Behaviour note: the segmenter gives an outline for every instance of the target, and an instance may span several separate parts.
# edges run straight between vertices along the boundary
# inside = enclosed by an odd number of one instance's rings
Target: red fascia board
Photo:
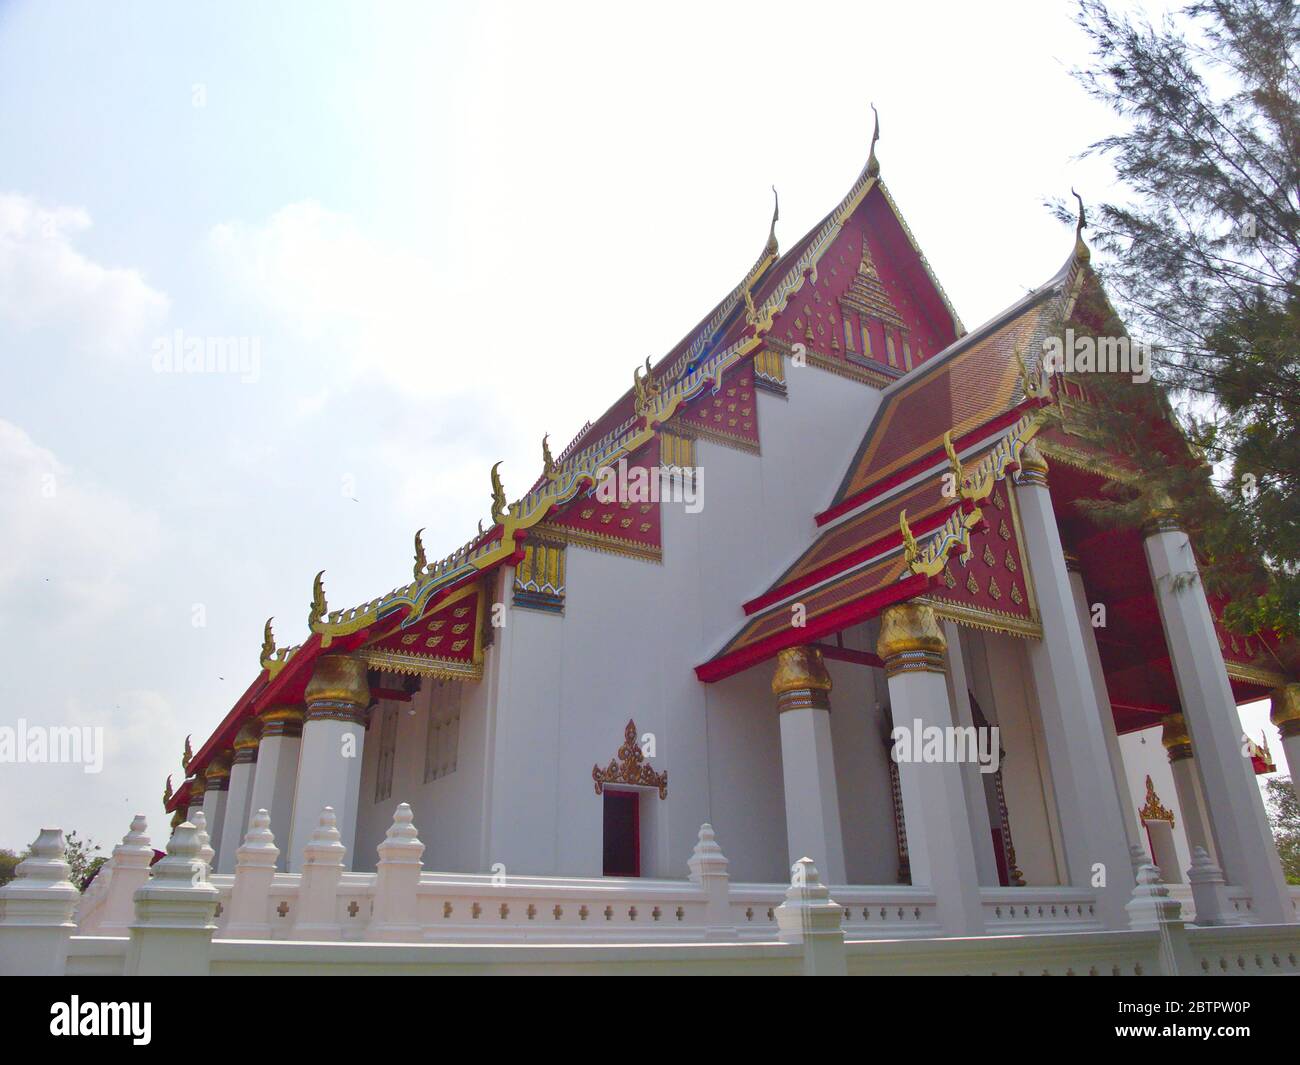
[[[814,516],[818,526],[823,526],[844,514],[854,510],[892,488],[931,468],[947,456],[940,446],[893,474],[868,486],[839,504]],[[953,442],[955,451],[960,451],[990,434],[1012,425],[1029,409],[1039,406],[1045,401],[1029,399],[998,417],[980,425]]]
[[[901,530],[896,530],[876,538],[842,558],[826,563],[802,577],[773,589],[744,604],[745,615],[751,615],[785,598],[833,576],[838,572],[852,568],[878,555],[882,555],[900,546],[902,542]],[[923,536],[939,528],[958,507],[954,506],[917,523],[912,529],[915,536]]]
[[[735,674],[789,647],[805,644],[871,617],[886,607],[921,595],[936,582],[922,573],[914,575],[871,593],[828,613],[799,629],[790,629],[770,636],[749,647],[695,667],[698,679],[705,683],[712,683]]]

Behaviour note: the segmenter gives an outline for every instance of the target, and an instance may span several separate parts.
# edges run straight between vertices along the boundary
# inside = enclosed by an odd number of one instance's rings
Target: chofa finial
[[[875,117],[869,156],[866,166],[866,175],[871,178],[877,177],[880,172],[880,167],[876,152],[876,145],[880,135],[880,128],[878,112],[872,102],[871,108]]]
[[[557,467],[549,446],[549,434],[545,434],[542,441],[543,461],[543,475],[548,480],[554,480],[557,475]]]
[[[765,250],[765,255],[770,256],[776,256],[779,251],[779,246],[775,232],[775,226],[779,218],[779,196],[773,184],[772,189],[774,197],[774,208],[769,230],[769,234]]]
[[[503,460],[499,460],[491,469],[492,501],[491,518],[495,525],[503,522],[506,516],[507,508],[506,496],[498,470]]]
[[[414,560],[413,575],[414,579],[418,581],[422,576],[427,568],[427,559],[424,546],[422,542],[422,537],[423,527],[416,532],[414,539]]]
[[[273,618],[268,618],[265,624],[262,644],[259,661],[264,665],[273,658],[276,650],[275,642],[272,627]]]
[[[1087,245],[1082,236],[1082,231],[1087,227],[1087,223],[1084,203],[1080,195],[1072,187],[1071,192],[1078,202],[1078,213],[1076,227],[1076,236],[1075,253],[1081,260],[1089,260],[1090,252]]]
[[[308,621],[309,628],[313,628],[318,623],[323,620],[328,609],[323,586],[323,577],[324,569],[314,577],[312,598]]]

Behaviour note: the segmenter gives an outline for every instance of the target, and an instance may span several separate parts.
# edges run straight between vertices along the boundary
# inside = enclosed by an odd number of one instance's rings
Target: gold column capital
[[[1172,763],[1193,757],[1191,741],[1183,713],[1172,713],[1162,717],[1162,744],[1166,749],[1169,761]]]
[[[884,663],[887,676],[910,672],[944,672],[944,654],[946,650],[946,641],[932,607],[924,603],[908,602],[887,607],[882,613],[880,631],[877,643],[877,653]]]
[[[257,718],[252,718],[244,723],[238,731],[233,742],[233,755],[232,764],[236,765],[256,762],[261,736],[261,727]]]
[[[269,706],[258,715],[261,725],[263,739],[275,736],[300,736],[305,713],[303,706],[282,704]]]
[[[771,684],[772,693],[778,697],[778,711],[806,708],[829,709],[829,694],[832,688],[832,681],[826,669],[821,651],[810,646],[802,645],[784,649],[778,653],[777,664]]]
[[[1176,510],[1174,500],[1166,493],[1160,492],[1151,502],[1146,518],[1143,523],[1142,530],[1144,536],[1149,537],[1161,532],[1174,531],[1179,531],[1181,526],[1176,516]]]
[[[204,775],[207,790],[223,790],[228,787],[228,783],[230,772],[230,754],[222,753],[211,760],[206,768]]]
[[[1293,682],[1275,690],[1272,694],[1270,721],[1277,727],[1284,738],[1300,735],[1300,682]]]
[[[188,781],[190,786],[189,791],[188,805],[195,805],[201,802],[206,791],[206,781],[204,777],[200,776],[196,776]]]
[[[1019,472],[1016,479],[1018,484],[1046,487],[1049,468],[1047,461],[1032,439],[1022,448],[1019,459]]]
[[[370,701],[366,664],[358,658],[346,655],[324,655],[317,660],[312,676],[306,687],[304,698],[307,706],[306,720],[341,720],[359,723],[364,720],[364,713]]]

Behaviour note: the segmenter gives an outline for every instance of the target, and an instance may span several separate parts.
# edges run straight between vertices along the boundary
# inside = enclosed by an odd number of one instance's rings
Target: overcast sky
[[[787,247],[842,197],[866,160],[872,100],[882,115],[882,174],[967,327],[973,327],[1055,273],[1073,238],[1042,206],[1074,185],[1093,201],[1113,192],[1105,163],[1076,156],[1114,124],[1068,74],[1087,57],[1066,3],[884,5],[661,3],[651,5],[129,4],[8,2],[0,17],[0,724],[104,725],[108,758],[97,776],[69,766],[0,766],[0,846],[23,847],[43,824],[75,829],[109,848],[141,810],[164,839],[159,795],[190,731],[199,745],[255,675],[264,619],[274,614],[280,644],[303,639],[313,573],[324,567],[331,608],[351,606],[409,580],[413,532],[422,525],[431,559],[462,543],[488,509],[488,469],[498,458],[512,499],[539,474],[541,434],[558,450],[629,385],[633,366],[663,353],[739,280],[765,242],[774,183],[781,193],[780,241]],[[255,373],[158,373],[166,343],[238,337],[260,358]]]

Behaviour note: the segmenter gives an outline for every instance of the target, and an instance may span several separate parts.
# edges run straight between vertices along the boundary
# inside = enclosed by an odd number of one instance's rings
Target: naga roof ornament
[[[543,474],[546,480],[553,481],[558,477],[557,465],[549,447],[549,434],[545,434],[542,441],[543,461]]]
[[[192,736],[188,734],[185,740],[181,763],[184,772],[188,772],[188,768],[193,755],[193,751],[191,743]]]
[[[324,619],[328,608],[323,586],[323,577],[324,569],[314,577],[312,600],[308,620],[308,627],[313,628]]]
[[[165,808],[170,802],[173,795],[172,776],[170,773],[166,780],[163,796],[163,804]]]
[[[906,517],[906,507],[900,511],[899,518],[900,531],[904,548],[904,558],[910,568],[919,556],[919,546],[911,530]]]
[[[274,656],[276,649],[272,626],[273,617],[269,617],[266,622],[264,628],[263,640],[260,652],[259,661],[261,665],[265,668],[267,664]]]
[[[423,527],[416,532],[414,539],[414,556],[413,577],[418,581],[427,568],[427,559],[424,546],[422,542],[422,537]]]
[[[496,525],[504,522],[507,511],[507,504],[506,497],[502,482],[497,470],[504,460],[500,460],[491,468],[492,498],[491,518]]]

